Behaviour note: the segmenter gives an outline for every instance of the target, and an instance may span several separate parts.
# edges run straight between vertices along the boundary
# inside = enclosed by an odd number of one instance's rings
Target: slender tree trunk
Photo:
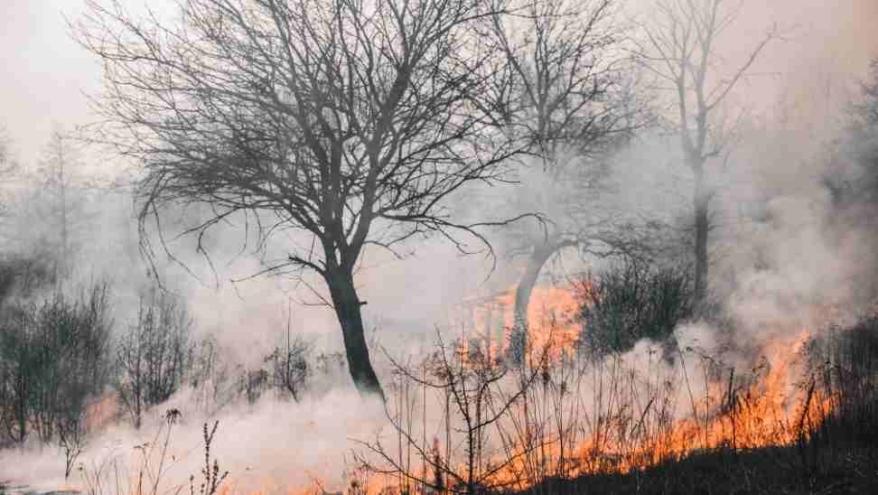
[[[694,169],[695,173],[695,188],[693,200],[695,236],[694,248],[695,262],[695,280],[694,293],[696,304],[700,305],[704,303],[708,289],[708,273],[709,269],[708,246],[709,222],[709,197],[705,187],[702,167],[698,166]]]
[[[15,413],[18,426],[18,438],[16,439],[18,443],[24,443],[27,436],[27,400],[28,392],[25,379],[22,372],[20,371],[17,377],[17,382],[16,386],[17,390],[17,405]]]
[[[553,254],[564,245],[555,240],[550,240],[541,244],[535,245],[532,252],[527,261],[525,269],[516,287],[514,306],[514,319],[510,345],[511,357],[516,364],[523,364],[527,343],[528,315],[529,303],[541,269]]]
[[[377,395],[384,399],[383,390],[372,366],[366,341],[361,311],[362,304],[359,299],[354,284],[352,274],[340,270],[326,273],[326,281],[329,288],[335,312],[341,327],[350,375],[358,391],[363,395]]]
[[[69,244],[68,219],[68,210],[66,185],[62,182],[60,189],[61,229],[61,247],[60,245],[61,257],[60,265],[61,271],[61,277],[66,278],[68,274],[68,267],[70,266],[68,244]],[[61,170],[61,181],[64,181],[63,166],[62,161]]]

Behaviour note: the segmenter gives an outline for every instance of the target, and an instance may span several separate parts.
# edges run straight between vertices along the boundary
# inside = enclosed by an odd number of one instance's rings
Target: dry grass
[[[417,367],[399,365],[387,411],[395,434],[394,442],[378,439],[366,444],[360,458],[366,470],[382,476],[379,487],[388,493],[759,493],[858,493],[875,486],[878,454],[876,383],[878,376],[878,320],[866,320],[855,328],[831,331],[823,337],[776,345],[783,359],[755,356],[752,371],[736,373],[719,359],[690,350],[678,350],[675,368],[657,350],[634,363],[619,353],[596,360],[575,355],[547,361],[548,350],[535,351],[524,368],[488,358],[469,342],[456,354],[443,344],[442,359]],[[440,421],[430,421],[428,411],[441,413]]]

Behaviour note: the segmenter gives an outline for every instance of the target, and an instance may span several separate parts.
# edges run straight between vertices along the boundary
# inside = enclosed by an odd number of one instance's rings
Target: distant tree
[[[844,153],[856,164],[853,173],[835,174],[826,178],[826,182],[837,201],[843,205],[854,203],[878,203],[878,58],[871,63],[871,70],[866,80],[861,83],[861,92],[851,109],[844,141]]]
[[[65,479],[68,479],[73,470],[76,461],[83,451],[85,446],[85,428],[86,410],[84,409],[65,411],[60,415],[57,426],[57,430],[58,442],[64,453],[65,459]]]
[[[34,333],[29,315],[23,311],[15,311],[5,315],[4,329],[0,334],[0,348],[2,355],[0,362],[0,423],[2,423],[4,438],[7,442],[23,443],[28,436],[34,380],[34,376],[38,370],[36,354],[32,341]]]
[[[268,234],[277,230],[297,231],[310,238],[303,248],[290,246],[288,258],[268,269],[278,271],[289,268],[318,274],[324,282],[341,328],[351,378],[361,392],[383,394],[370,359],[354,274],[367,245],[391,249],[410,239],[436,232],[465,250],[466,246],[455,233],[475,234],[476,225],[454,222],[446,206],[448,198],[471,183],[491,183],[499,177],[499,166],[518,149],[499,128],[508,98],[506,64],[483,40],[494,2],[476,0],[184,0],[179,24],[162,24],[155,16],[135,20],[113,1],[107,7],[94,2],[78,33],[80,41],[103,61],[105,82],[101,108],[107,120],[117,125],[107,139],[146,168],[140,187],[142,225],[159,216],[164,203],[193,202],[209,204],[215,215],[190,231],[203,235],[206,230],[238,214],[252,215]]]
[[[11,148],[11,141],[4,126],[0,126],[0,177],[7,178],[13,174],[17,168],[17,164],[14,158],[13,152]],[[0,202],[0,214],[5,213],[5,204]]]
[[[40,303],[24,302],[4,308],[0,331],[0,426],[7,439],[16,442],[24,442],[32,432],[43,442],[59,441],[72,448],[74,439],[79,442],[85,427],[82,423],[89,403],[103,392],[109,380],[109,339],[111,323],[107,314],[107,294],[105,286],[97,285],[88,293],[77,299],[72,299],[59,293]]]
[[[596,198],[602,186],[599,181],[606,171],[605,155],[629,135],[636,124],[636,108],[629,93],[625,73],[624,33],[616,22],[616,0],[601,0],[585,2],[567,0],[509,1],[507,12],[493,16],[494,33],[512,71],[513,107],[508,119],[511,128],[525,138],[529,145],[521,175],[522,189],[517,197],[520,209],[540,212],[543,221],[508,230],[514,237],[514,251],[526,253],[527,259],[523,272],[516,286],[514,309],[515,323],[512,348],[524,347],[530,297],[541,271],[546,263],[565,248],[576,248],[584,252],[609,252],[621,247],[610,217],[600,214]]]
[[[51,243],[54,247],[56,264],[56,276],[59,280],[69,274],[70,260],[72,254],[71,241],[71,233],[75,215],[79,213],[80,200],[75,195],[76,179],[76,170],[80,165],[80,154],[72,139],[60,128],[56,128],[52,132],[44,150],[38,173],[41,187],[40,192],[48,198],[44,206],[49,209],[44,219],[50,224],[48,227],[52,236]]]
[[[243,369],[239,377],[239,388],[238,392],[251,404],[255,403],[271,385],[269,371],[261,367],[252,369]]]
[[[660,89],[672,95],[673,106],[666,116],[669,125],[679,136],[684,163],[693,175],[692,205],[694,217],[694,295],[698,304],[702,303],[707,295],[709,266],[708,243],[711,226],[711,202],[716,192],[710,186],[708,165],[728,156],[731,141],[728,114],[722,111],[722,105],[743,79],[775,34],[773,29],[756,41],[741,64],[731,68],[721,61],[717,41],[734,23],[742,3],[725,0],[658,0],[654,17],[645,29],[645,38],[639,58],[645,68],[658,78]]]
[[[288,319],[282,344],[275,347],[273,351],[265,360],[270,362],[273,386],[289,394],[295,401],[299,401],[310,371],[307,359],[310,353],[310,348],[301,338],[292,336],[290,323]]]
[[[8,173],[15,169],[17,165],[12,147],[12,141],[5,127],[0,124],[0,172],[4,173]]]
[[[15,253],[7,254],[0,259],[0,312],[4,305],[18,302],[30,299],[38,292],[52,286],[55,280],[50,254],[39,250],[33,250],[27,254]]]
[[[137,321],[122,338],[118,346],[116,361],[119,376],[116,385],[122,403],[132,420],[135,427],[139,428],[146,410],[167,400],[180,388],[192,363],[192,346],[190,342],[190,331],[192,323],[185,310],[170,295],[159,293],[146,300],[141,300]]]
[[[4,127],[0,127],[0,166],[7,166],[12,162],[9,140]]]
[[[18,184],[6,205],[8,209],[4,218],[5,227],[2,231],[7,253],[19,253],[13,256],[19,261],[30,260],[44,262],[51,272],[53,282],[61,283],[68,279],[75,267],[72,260],[80,248],[93,239],[86,239],[85,232],[91,233],[89,221],[96,212],[88,208],[88,203],[99,184],[84,173],[84,149],[80,140],[57,126],[49,137],[35,166],[25,168],[13,174]]]
[[[860,92],[854,96],[843,121],[844,125],[834,144],[833,153],[821,179],[831,201],[826,227],[828,238],[843,239],[855,232],[858,240],[850,245],[863,255],[851,254],[847,256],[860,256],[852,283],[858,287],[857,297],[864,306],[871,305],[878,292],[878,263],[867,261],[876,259],[872,254],[878,249],[878,58],[871,63],[869,72],[860,85]]]
[[[284,346],[277,346],[269,358],[272,365],[273,381],[275,387],[288,393],[295,401],[299,401],[309,374],[309,367],[307,359],[308,347],[300,340],[287,340]]]
[[[69,328],[61,333],[71,335],[71,341],[61,343],[61,349],[56,352],[54,358],[58,372],[60,385],[51,399],[54,404],[54,435],[52,440],[57,442],[64,452],[65,460],[65,479],[71,475],[76,460],[82,452],[89,426],[87,422],[90,407],[101,395],[110,381],[111,369],[110,321],[107,314],[108,310],[106,287],[99,286],[92,289],[92,293],[71,310],[65,306],[63,298],[54,301],[51,312],[44,312],[45,325]],[[47,360],[52,363],[52,357],[47,356]]]
[[[233,373],[233,365],[228,360],[222,359],[222,353],[214,336],[208,336],[197,341],[193,347],[191,367],[187,381],[194,391],[194,406],[202,408],[207,411],[214,411],[230,400],[228,392],[228,385]]]

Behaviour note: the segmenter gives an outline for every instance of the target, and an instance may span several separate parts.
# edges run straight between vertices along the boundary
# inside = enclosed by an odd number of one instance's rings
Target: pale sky
[[[18,157],[24,163],[34,163],[55,122],[68,128],[89,121],[88,102],[83,93],[93,93],[99,88],[100,68],[96,60],[71,40],[64,16],[74,19],[82,13],[85,0],[0,0],[0,126],[5,127]],[[773,17],[790,35],[788,40],[769,48],[757,69],[780,74],[768,83],[754,83],[761,97],[750,98],[755,105],[766,105],[783,93],[803,104],[814,104],[814,91],[827,79],[840,86],[861,75],[867,66],[868,60],[878,54],[878,0],[747,0],[739,36],[732,45],[746,50]],[[647,0],[629,0],[638,7],[646,4]],[[125,3],[142,4],[144,0],[125,0]]]
[[[71,40],[64,16],[76,17],[83,7],[83,0],[0,0],[0,105],[0,126],[5,127],[20,160],[29,164],[36,159],[55,122],[61,125],[70,126],[88,120],[88,104],[83,91],[95,92],[99,81],[99,66],[94,59]]]

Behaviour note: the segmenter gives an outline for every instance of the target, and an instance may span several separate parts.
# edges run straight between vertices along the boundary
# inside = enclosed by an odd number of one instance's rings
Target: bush
[[[33,295],[37,290],[49,287],[56,281],[52,269],[53,259],[48,255],[37,250],[25,256],[19,255],[7,255],[0,258],[0,304],[14,304]]]
[[[105,285],[95,285],[91,291],[74,301],[59,293],[39,304],[17,305],[5,308],[0,326],[0,425],[7,441],[23,443],[32,433],[45,442],[61,439],[62,443],[69,443],[80,436],[88,403],[105,389],[109,375],[108,356],[110,324],[107,314],[107,293]]]
[[[670,335],[679,322],[691,316],[693,305],[691,277],[688,270],[674,267],[657,267],[632,261],[627,261],[609,269],[598,276],[589,277],[581,283],[580,294],[582,303],[581,312],[583,329],[581,343],[585,350],[601,355],[613,352],[623,352],[631,348],[638,341],[644,338],[660,341]]]
[[[294,401],[299,401],[310,372],[308,361],[310,350],[309,346],[299,337],[292,337],[288,328],[286,338],[283,344],[276,347],[266,360],[270,365],[272,385],[279,391],[289,395]]]
[[[847,329],[834,331],[814,343],[811,355],[813,360],[812,367],[820,372],[819,380],[825,395],[831,402],[831,412],[815,433],[814,441],[818,446],[847,446],[878,447],[878,317],[872,316]]]
[[[148,408],[166,401],[180,388],[193,363],[193,346],[190,342],[191,321],[186,312],[172,297],[161,293],[148,302],[141,300],[137,321],[122,338],[117,349],[117,360],[118,376],[116,385],[121,401],[136,427],[140,427],[142,415]]]
[[[288,397],[298,402],[305,390],[311,371],[308,361],[310,354],[310,348],[307,343],[298,336],[292,336],[288,327],[283,343],[274,347],[272,352],[265,357],[261,366],[253,368],[244,368],[240,371],[238,389],[238,394],[242,395],[250,404],[255,403],[266,391],[272,391],[280,397]]]

